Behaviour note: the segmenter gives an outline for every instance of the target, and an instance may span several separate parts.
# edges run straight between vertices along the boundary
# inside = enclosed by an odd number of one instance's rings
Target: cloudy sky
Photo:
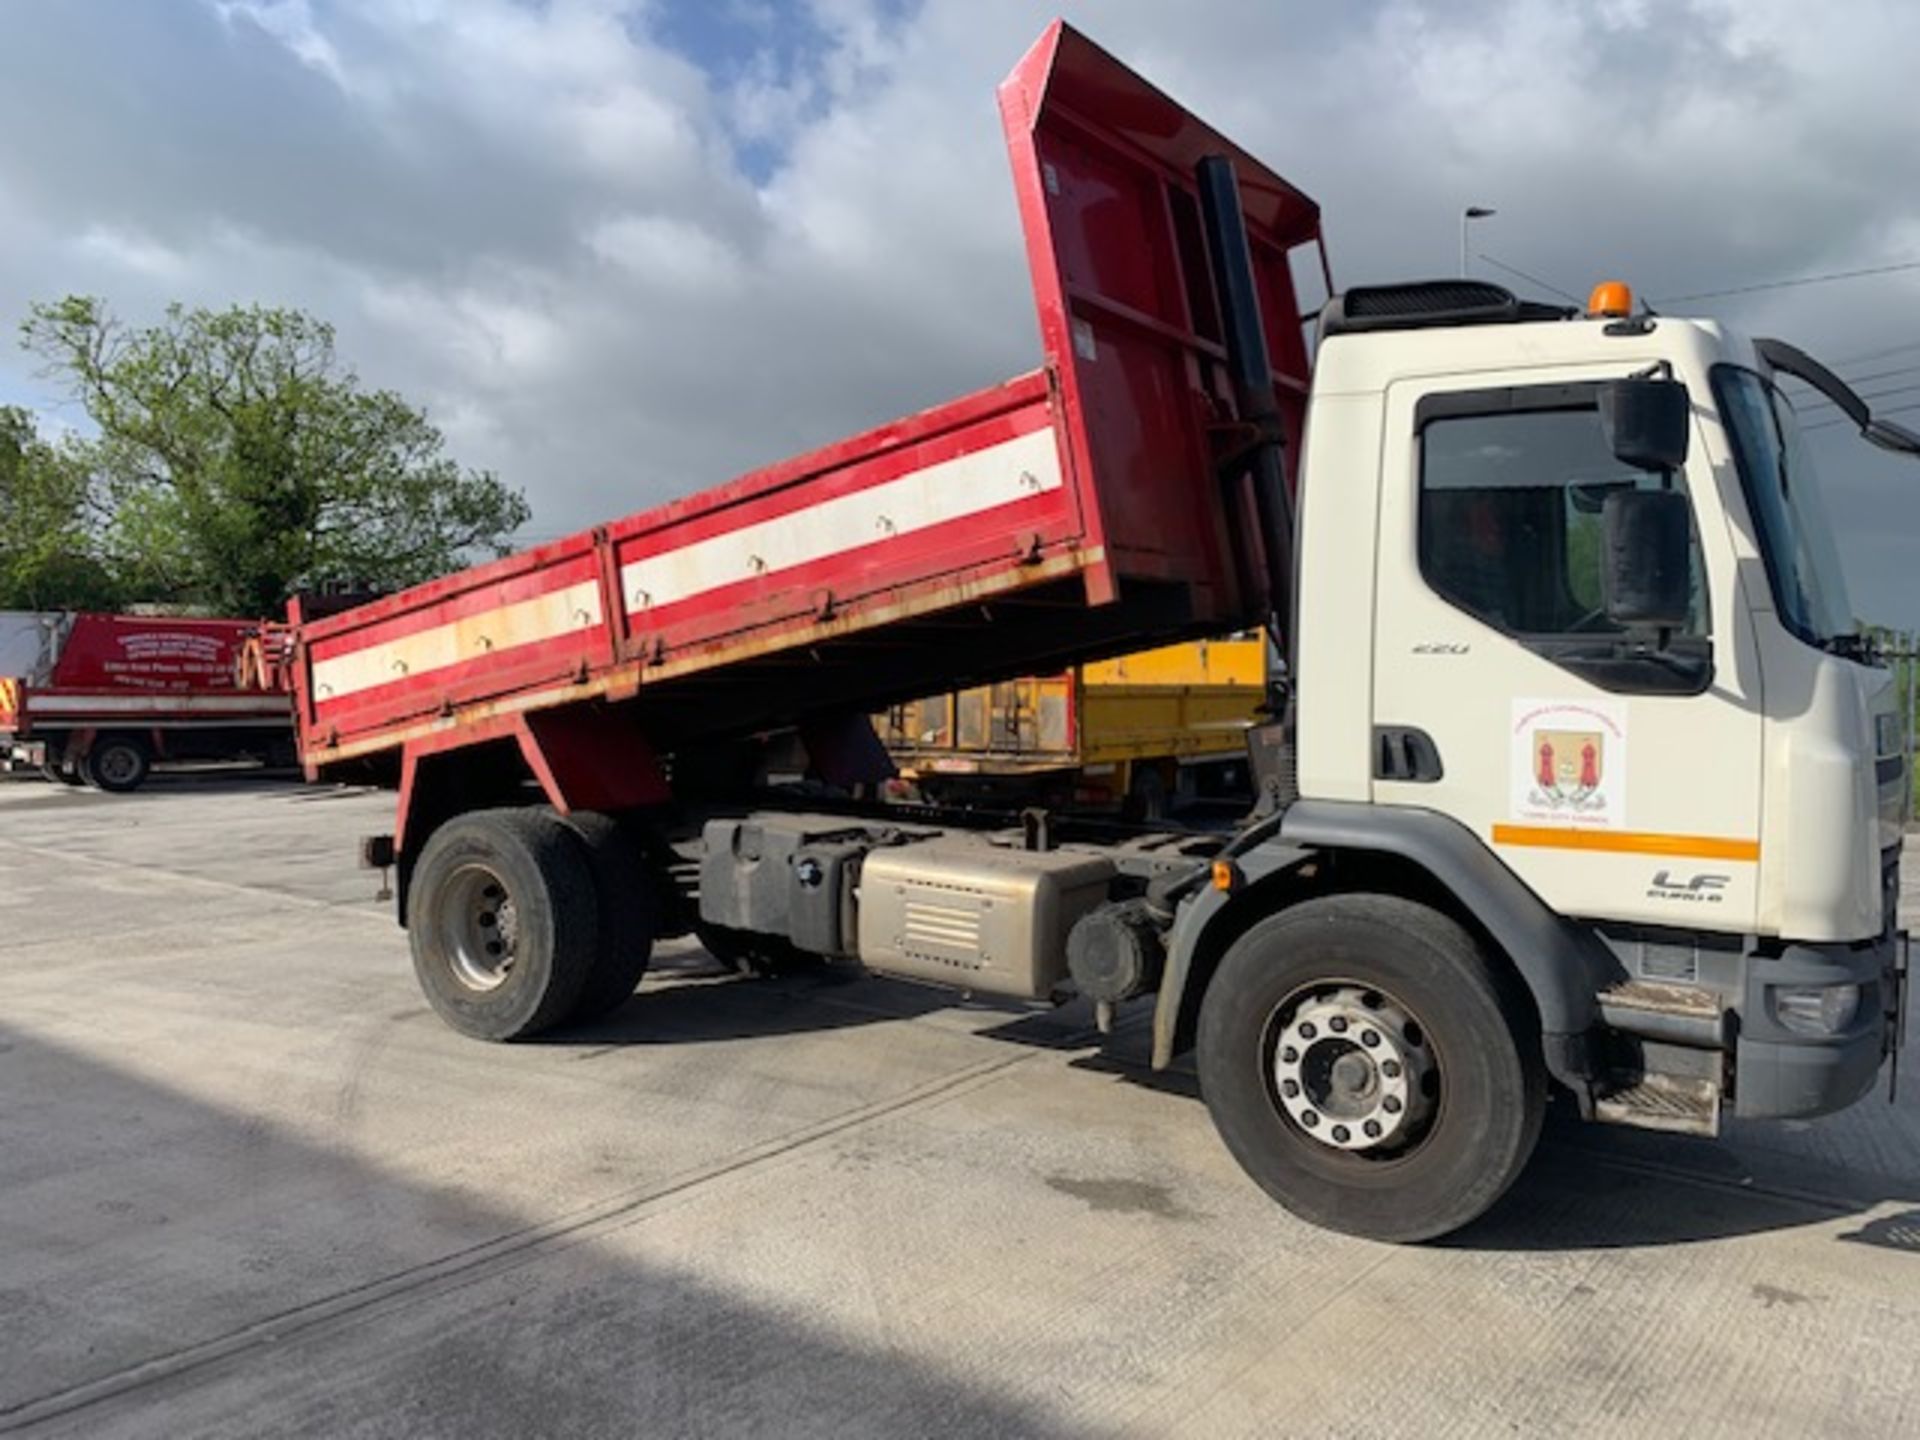
[[[361,375],[424,402],[459,456],[527,490],[537,539],[627,511],[1030,367],[1038,352],[992,89],[1060,4],[969,0],[0,0],[0,322],[11,328],[32,300],[85,291],[139,321],[169,301],[297,304],[332,320]],[[1475,250],[1579,295],[1598,277],[1622,274],[1670,311],[1700,311],[1810,347],[1892,407],[1920,402],[1920,267],[1823,284],[1749,290],[1772,281],[1920,262],[1920,5],[1876,0],[1432,0],[1428,3],[1093,0],[1063,6],[1070,19],[1322,200],[1338,282],[1451,272],[1462,204],[1497,207],[1476,229]],[[1837,428],[1817,432],[1862,615],[1920,628],[1920,467],[1877,457]],[[29,357],[0,342],[0,400],[72,420]]]

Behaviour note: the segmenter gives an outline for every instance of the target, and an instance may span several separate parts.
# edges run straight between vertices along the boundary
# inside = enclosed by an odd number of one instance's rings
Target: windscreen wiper
[[[1758,339],[1754,343],[1757,355],[1773,369],[1791,374],[1806,382],[1837,406],[1858,429],[1863,438],[1881,448],[1894,452],[1920,457],[1920,433],[1892,421],[1874,418],[1865,400],[1832,371],[1799,348],[1778,340]]]

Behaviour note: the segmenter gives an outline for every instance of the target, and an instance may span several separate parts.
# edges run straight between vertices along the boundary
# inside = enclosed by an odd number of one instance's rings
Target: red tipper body
[[[37,656],[16,675],[0,676],[0,732],[23,741],[38,731],[125,730],[288,722],[287,696],[240,688],[237,668],[242,648],[257,624],[244,621],[81,614],[32,617],[40,633]]]
[[[557,804],[613,807],[659,796],[650,756],[686,743],[856,712],[951,685],[1020,674],[1259,621],[1269,609],[1250,484],[1217,462],[1238,429],[1195,191],[1194,164],[1225,154],[1236,167],[1279,408],[1289,437],[1298,437],[1309,373],[1289,255],[1301,246],[1322,270],[1316,205],[1071,29],[1054,24],[1001,86],[1000,101],[1044,345],[1043,368],[718,487],[325,619],[294,623],[290,668],[309,773],[357,771],[407,781],[419,759],[470,743],[514,739]]]

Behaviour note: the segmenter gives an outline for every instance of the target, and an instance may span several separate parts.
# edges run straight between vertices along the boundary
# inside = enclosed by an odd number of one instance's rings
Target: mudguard
[[[1597,936],[1548,907],[1474,833],[1450,817],[1428,809],[1303,800],[1290,805],[1275,831],[1230,856],[1240,878],[1231,893],[1208,887],[1187,897],[1176,913],[1154,1023],[1153,1066],[1170,1064],[1182,1026],[1197,1007],[1199,995],[1186,993],[1197,970],[1196,959],[1218,945],[1219,925],[1237,932],[1251,922],[1244,906],[1275,907],[1317,892],[1315,887],[1262,886],[1320,857],[1344,854],[1390,856],[1420,868],[1474,918],[1500,948],[1528,987],[1540,1017],[1548,1066],[1558,1079],[1572,1083],[1590,1076],[1584,1038],[1598,1020],[1597,996],[1618,966]]]

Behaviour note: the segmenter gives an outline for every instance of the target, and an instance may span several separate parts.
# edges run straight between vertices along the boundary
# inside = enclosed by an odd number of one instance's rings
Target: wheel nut
[[[1387,1096],[1382,1102],[1382,1107],[1388,1114],[1398,1114],[1403,1109],[1401,1100],[1395,1096]]]
[[[1312,1040],[1318,1033],[1315,1025],[1311,1022],[1304,1022],[1299,1027],[1299,1033],[1302,1039]]]
[[[1378,1122],[1370,1119],[1363,1123],[1363,1131],[1370,1138],[1378,1139],[1382,1132],[1382,1128]]]
[[[1306,1110],[1300,1117],[1303,1124],[1310,1128],[1317,1126],[1320,1119],[1318,1113],[1312,1110]]]
[[[1284,1063],[1291,1064],[1297,1063],[1300,1057],[1297,1048],[1290,1046],[1284,1046],[1281,1052],[1281,1058]]]
[[[1402,1072],[1402,1068],[1399,1062],[1394,1060],[1387,1060],[1381,1063],[1382,1074],[1390,1079],[1398,1078]]]
[[[1348,1028],[1348,1022],[1344,1017],[1336,1016],[1329,1020],[1329,1029],[1336,1034],[1344,1034]]]
[[[1336,1142],[1344,1144],[1350,1140],[1351,1134],[1347,1127],[1343,1125],[1336,1125],[1331,1132],[1332,1137]]]
[[[493,928],[497,923],[497,916],[491,912],[482,912],[478,918],[480,925],[484,928]]]
[[[1377,1047],[1380,1042],[1380,1036],[1376,1031],[1369,1030],[1361,1032],[1361,1043],[1369,1048]]]
[[[1283,1097],[1290,1099],[1297,1098],[1300,1092],[1300,1086],[1298,1082],[1290,1079],[1283,1082],[1282,1087]]]

